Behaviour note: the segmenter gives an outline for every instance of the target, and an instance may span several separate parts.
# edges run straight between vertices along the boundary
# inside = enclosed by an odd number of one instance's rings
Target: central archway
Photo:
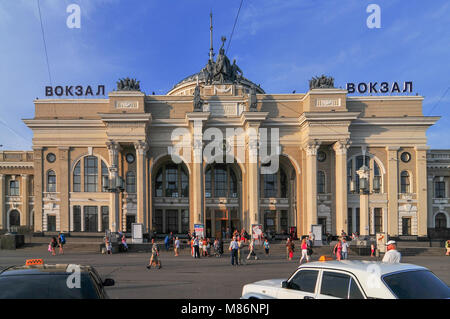
[[[214,162],[205,166],[204,177],[205,218],[205,228],[207,237],[225,238],[230,238],[233,231],[237,230],[240,232],[244,225],[242,215],[242,172],[238,163],[226,163],[223,160],[223,163]]]

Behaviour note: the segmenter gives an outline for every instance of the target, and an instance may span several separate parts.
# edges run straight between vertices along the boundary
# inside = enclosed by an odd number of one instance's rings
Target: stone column
[[[28,226],[30,225],[29,220],[30,219],[29,212],[29,204],[28,206],[29,201],[28,182],[28,174],[21,174],[21,181],[20,185],[21,189],[22,207],[22,217],[20,221],[21,226]]]
[[[335,174],[336,174],[335,178],[336,192],[335,196],[336,200],[336,234],[340,234],[341,230],[347,231],[347,226],[346,221],[348,212],[347,211],[347,153],[348,145],[347,141],[339,141],[334,144],[333,148],[335,152],[336,159]]]
[[[109,140],[106,144],[108,149],[110,162],[109,175],[110,180],[113,182],[118,178],[118,164],[120,147],[119,143],[112,140]],[[121,227],[121,222],[119,219],[119,211],[120,207],[119,198],[119,193],[113,191],[110,195],[110,217],[109,221],[110,225],[110,230],[113,232],[117,232]]]
[[[417,236],[427,236],[427,177],[426,152],[428,148],[425,146],[415,146],[416,156],[416,176],[415,180],[416,184],[417,202]]]
[[[255,134],[247,134],[248,142],[247,152],[248,152],[247,158],[248,158],[247,172],[248,182],[248,209],[250,228],[250,232],[252,224],[260,224],[259,203],[259,189],[260,189],[258,181],[259,180],[258,159],[258,143],[257,139],[258,133],[258,129],[259,125],[254,125],[250,127],[254,130]],[[248,127],[247,130],[248,133]]]
[[[136,177],[137,209],[137,222],[144,224],[144,232],[147,232],[149,226],[147,220],[148,213],[147,215],[146,183],[145,181],[146,175],[146,153],[148,149],[148,144],[144,141],[139,141],[134,144],[136,151],[136,155],[137,159],[136,163],[137,171]]]
[[[35,196],[34,203],[34,232],[43,232],[43,200],[42,196],[43,190],[43,160],[42,156],[43,152],[43,147],[33,147],[34,153],[34,192]]]
[[[432,222],[433,216],[433,212],[434,214],[433,208],[434,188],[434,179],[435,175],[431,174],[427,176],[428,185],[427,186],[427,196],[428,194],[427,201],[427,206],[428,218],[427,222],[428,228],[432,228],[433,226],[433,220]]]
[[[0,174],[0,230],[6,228],[6,219],[5,200],[5,194],[6,190],[5,183],[5,176],[4,174]]]
[[[386,230],[390,236],[397,236],[399,228],[398,211],[398,191],[399,187],[398,182],[398,154],[397,154],[399,147],[395,146],[386,146],[387,158],[387,171],[384,188],[388,195],[388,201],[387,220],[388,222]]]
[[[59,226],[60,232],[67,233],[69,230],[69,184],[70,180],[69,167],[69,147],[61,147],[58,149],[59,153],[59,176],[57,176],[57,189],[59,193],[60,203],[59,202],[60,207],[59,212],[60,220],[60,224]]]
[[[303,231],[307,233],[311,232],[311,225],[318,223],[317,214],[317,151],[320,145],[317,141],[310,141],[303,147],[306,152],[306,185],[305,183],[306,191],[306,222],[303,227]]]

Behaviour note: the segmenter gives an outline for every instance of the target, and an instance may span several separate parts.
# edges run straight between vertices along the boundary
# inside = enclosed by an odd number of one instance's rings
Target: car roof
[[[64,275],[69,273],[73,273],[73,269],[68,269],[69,266],[73,267],[74,266],[80,267],[79,268],[82,273],[88,272],[92,270],[91,266],[80,265],[68,264],[45,264],[41,265],[29,265],[31,266],[24,265],[16,266],[12,266],[0,271],[0,277],[6,276],[17,275],[48,275],[53,274],[53,275],[57,274]]]
[[[307,263],[298,267],[300,268],[312,268],[333,269],[340,270],[349,271],[357,275],[357,274],[362,273],[367,274],[368,268],[371,265],[376,265],[380,275],[383,275],[395,272],[403,271],[408,270],[427,270],[427,268],[411,264],[403,263],[387,263],[374,261],[354,260],[348,260],[338,261],[334,260],[333,261],[315,262]]]

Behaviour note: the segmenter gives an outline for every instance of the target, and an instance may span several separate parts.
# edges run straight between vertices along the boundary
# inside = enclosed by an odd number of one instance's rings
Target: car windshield
[[[80,288],[69,288],[67,281],[73,285],[77,281],[69,279],[70,274],[62,273],[60,274],[44,274],[18,275],[0,276],[0,299],[87,299],[97,299],[98,297],[97,291],[87,273],[82,273],[81,275]]]
[[[427,270],[420,270],[418,271],[411,271],[396,273],[384,276],[383,279],[386,284],[399,299],[441,299],[450,298],[450,289],[447,285],[431,272]]]

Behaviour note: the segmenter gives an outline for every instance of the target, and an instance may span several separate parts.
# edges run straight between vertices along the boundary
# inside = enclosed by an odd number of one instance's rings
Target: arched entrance
[[[260,174],[260,206],[261,220],[263,227],[263,231],[268,233],[268,235],[283,234],[288,234],[291,227],[297,227],[296,211],[298,203],[296,201],[296,169],[287,156],[279,155],[279,168],[274,174]]]
[[[165,156],[157,160],[152,169],[152,183],[153,187],[152,194],[153,209],[152,214],[152,225],[153,231],[157,234],[185,234],[189,232],[190,223],[189,214],[189,171],[186,165],[183,163],[178,164],[172,161],[171,156]]]
[[[205,167],[204,181],[205,211],[205,227],[207,237],[229,238],[235,229],[239,231],[243,228],[241,205],[242,183],[242,173],[237,163],[217,163],[215,162]]]

